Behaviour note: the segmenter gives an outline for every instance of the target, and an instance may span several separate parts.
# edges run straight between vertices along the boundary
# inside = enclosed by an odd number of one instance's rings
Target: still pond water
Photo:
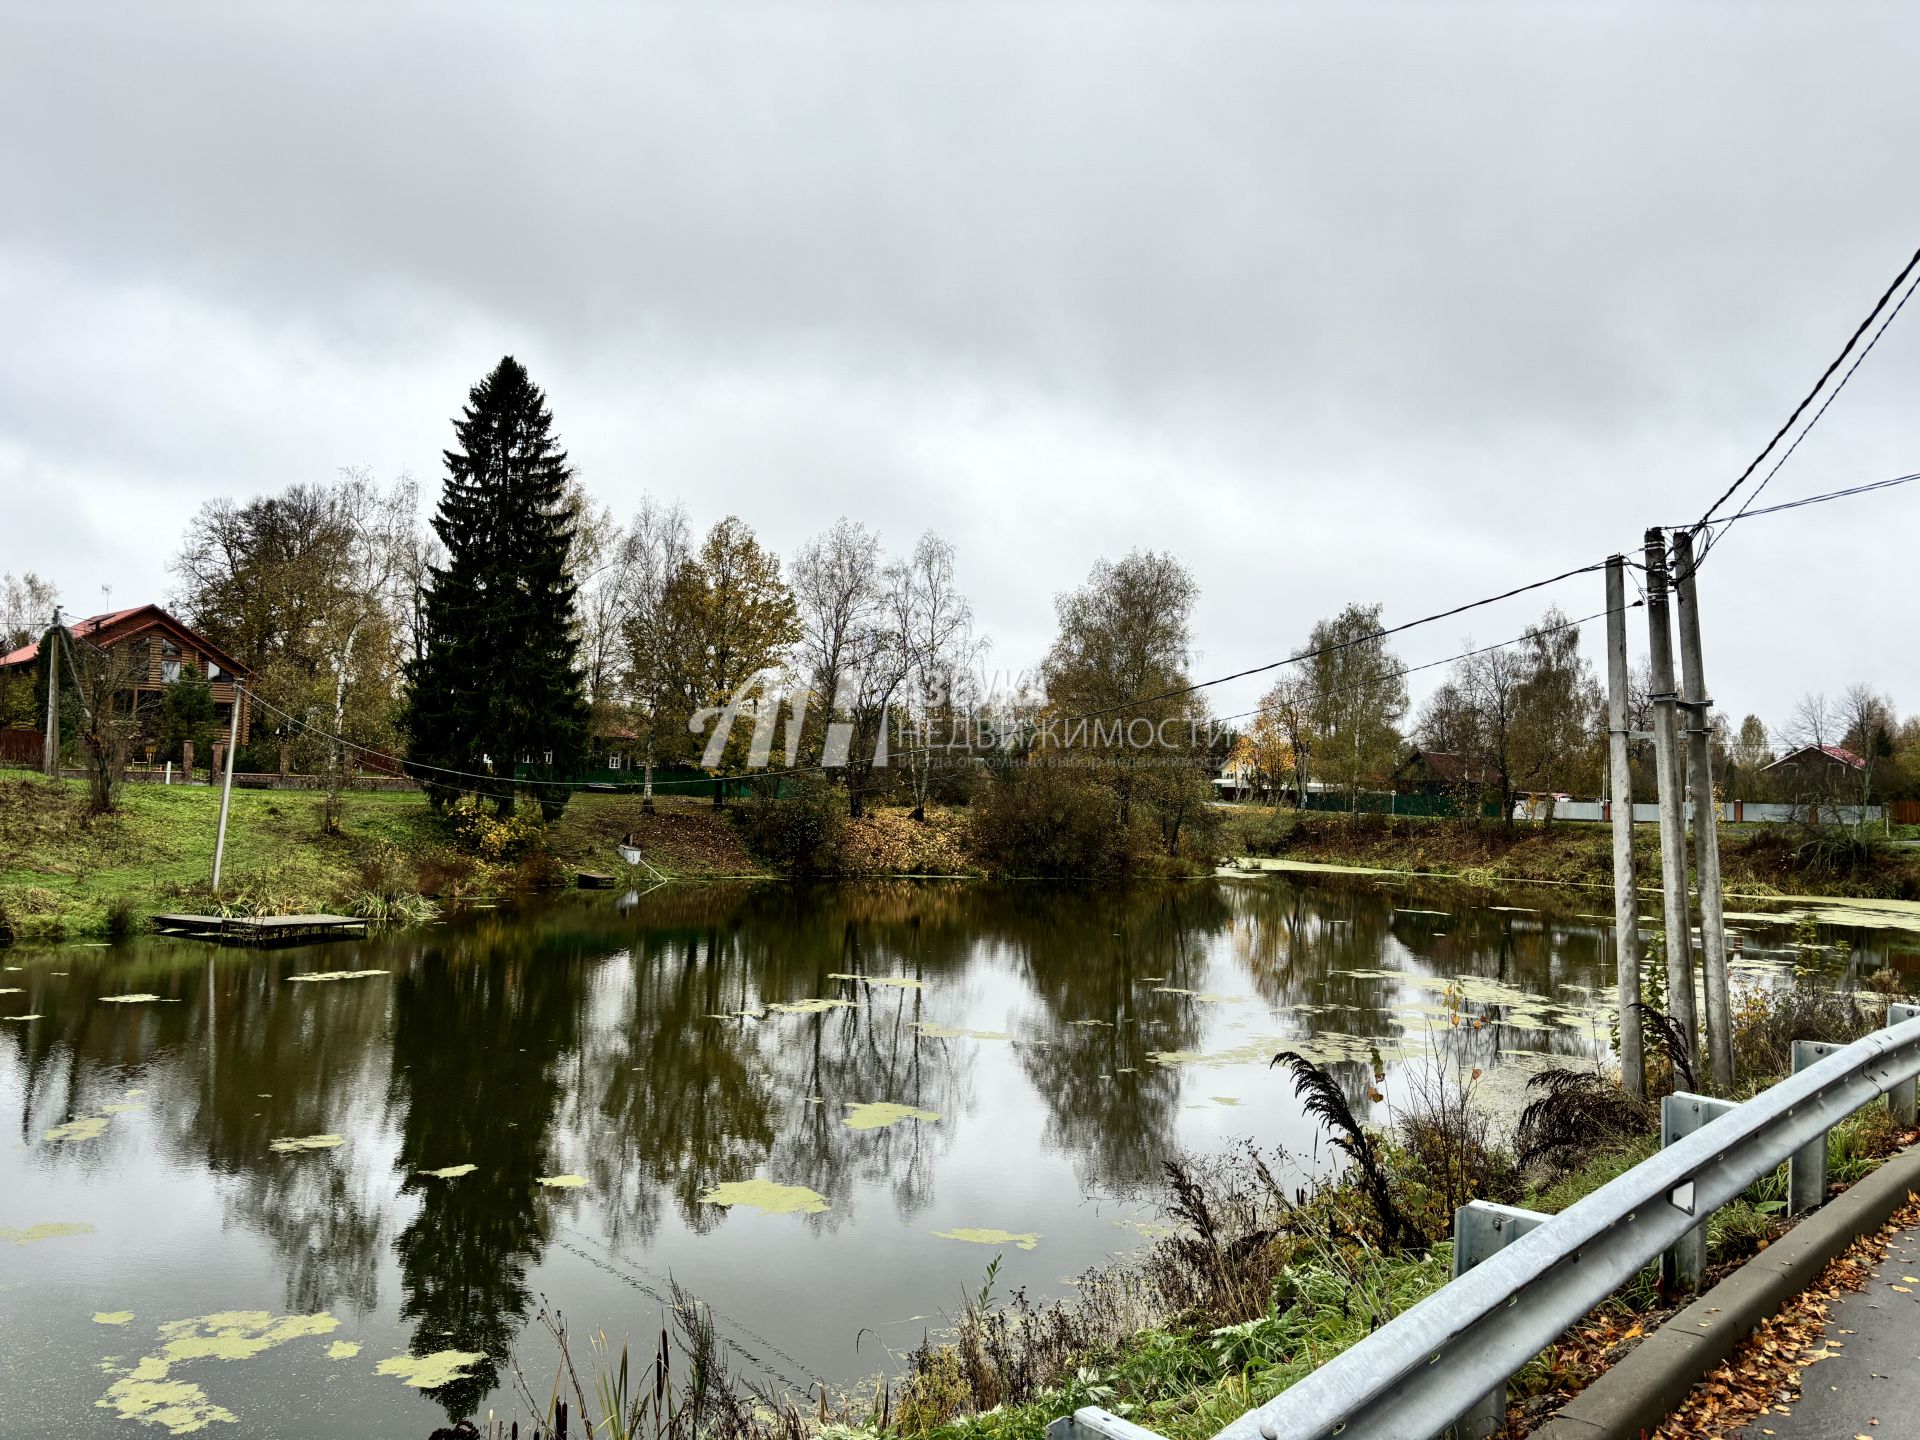
[[[0,1109],[11,1135],[0,1164],[0,1435],[162,1434],[196,1424],[235,1435],[422,1435],[448,1418],[510,1409],[514,1352],[542,1395],[555,1353],[536,1320],[544,1298],[580,1333],[596,1328],[650,1349],[671,1278],[709,1304],[735,1370],[798,1391],[870,1377],[920,1340],[1001,1255],[999,1286],[1060,1295],[1073,1275],[1145,1242],[1163,1158],[1249,1139],[1286,1149],[1296,1176],[1324,1163],[1324,1149],[1268,1059],[1285,1046],[1331,1063],[1363,1116],[1439,1050],[1481,1069],[1489,1102],[1512,1107],[1530,1072],[1608,1046],[1610,935],[1603,918],[1516,906],[1466,908],[1404,889],[1262,877],[1100,895],[952,883],[831,889],[685,887],[480,914],[403,935],[264,953],[161,940],[0,953]],[[1860,973],[1920,941],[1892,930],[1822,927],[1830,965]],[[1790,933],[1751,916],[1741,964],[1754,974],[1788,975]],[[1485,1024],[1451,1027],[1448,981]]]

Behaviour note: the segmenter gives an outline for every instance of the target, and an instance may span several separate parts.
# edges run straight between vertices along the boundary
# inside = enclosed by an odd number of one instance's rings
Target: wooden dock
[[[369,922],[365,918],[326,914],[232,917],[177,913],[154,915],[151,922],[157,933],[204,939],[217,942],[260,946],[305,943],[364,935]]]

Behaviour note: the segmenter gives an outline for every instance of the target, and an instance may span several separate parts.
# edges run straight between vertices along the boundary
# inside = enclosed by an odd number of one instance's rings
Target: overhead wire
[[[1916,249],[1839,352],[1824,370],[1815,384],[1796,406],[1787,419],[1741,473],[1707,509],[1693,528],[1703,526],[1714,517],[1714,513],[1740,489],[1787,434],[1814,400],[1898,290],[1920,266],[1920,249]]]
[[[1895,307],[1887,316],[1809,421],[1745,500],[1732,519],[1737,519],[1750,512],[1751,507],[1819,422],[1901,312],[1920,284],[1920,273],[1916,273]],[[1692,567],[1697,572],[1707,555],[1725,532],[1721,530],[1709,533]]]

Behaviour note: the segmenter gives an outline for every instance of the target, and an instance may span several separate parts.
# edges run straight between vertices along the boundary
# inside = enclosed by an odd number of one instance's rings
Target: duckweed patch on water
[[[303,973],[286,977],[291,982],[328,982],[377,977],[389,977],[391,972],[384,969],[364,969]]]
[[[95,1139],[104,1133],[109,1123],[109,1117],[104,1114],[76,1117],[45,1132],[44,1137],[46,1141],[54,1143],[87,1141]]]
[[[830,972],[828,978],[905,989],[924,989],[923,981],[906,977],[869,975],[853,973]]]
[[[763,1179],[718,1183],[699,1197],[702,1203],[728,1207],[743,1205],[758,1209],[767,1214],[811,1214],[825,1212],[830,1203],[817,1192],[803,1186],[790,1186]]]
[[[135,1318],[135,1312],[128,1310],[121,1311],[95,1312],[92,1317],[93,1323],[111,1326],[116,1326],[128,1324]]]
[[[576,1174],[557,1174],[559,1175],[537,1177],[537,1183],[545,1187],[556,1189],[582,1188],[588,1184],[586,1178]]]
[[[1042,1237],[1038,1234],[1029,1232],[1022,1233],[992,1228],[963,1227],[944,1231],[932,1232],[935,1237],[970,1243],[996,1245],[1014,1245],[1023,1250],[1033,1251]]]
[[[117,995],[99,997],[100,1003],[132,1004],[154,1002],[161,1002],[166,998],[154,993],[139,992]]]
[[[374,1373],[398,1377],[411,1387],[428,1390],[438,1388],[468,1377],[468,1368],[485,1358],[482,1353],[445,1350],[425,1355],[397,1355],[378,1363]]]
[[[456,1179],[474,1172],[477,1167],[471,1163],[464,1163],[437,1169],[426,1170],[420,1173],[434,1178],[445,1179]]]
[[[14,1228],[0,1227],[0,1241],[7,1241],[17,1245],[26,1245],[53,1239],[94,1233],[95,1227],[91,1224],[83,1222],[47,1222],[24,1228]]]
[[[276,1153],[300,1153],[335,1148],[344,1144],[344,1137],[337,1134],[318,1134],[301,1137],[284,1137],[273,1140],[269,1148]]]
[[[362,1346],[359,1342],[347,1341],[333,1341],[327,1352],[330,1359],[339,1360],[355,1358],[361,1352]]]
[[[839,998],[810,998],[794,1002],[778,1003],[769,1003],[766,1008],[771,1011],[788,1014],[806,1014],[821,1013],[831,1009],[842,1008],[855,1008],[855,1002]]]
[[[199,1384],[174,1378],[172,1367],[203,1359],[246,1360],[289,1341],[329,1333],[341,1323],[329,1313],[277,1316],[265,1311],[229,1311],[163,1323],[158,1329],[160,1353],[141,1357],[130,1369],[120,1370],[107,1360],[101,1369],[118,1376],[95,1406],[117,1412],[122,1418],[165,1427],[174,1435],[198,1432],[214,1422],[238,1423],[236,1414],[213,1401]]]
[[[940,1113],[891,1102],[846,1102],[847,1115],[842,1122],[848,1128],[859,1130],[883,1128],[907,1120],[934,1122],[941,1119]]]
[[[978,1040],[1012,1040],[1013,1036],[1006,1032],[951,1027],[932,1021],[914,1022],[912,1027],[926,1038],[946,1039],[967,1038]]]
[[[0,1020],[22,1021],[20,1022],[37,1020],[45,1017],[39,1013],[28,1014],[9,1016],[0,1016]]]

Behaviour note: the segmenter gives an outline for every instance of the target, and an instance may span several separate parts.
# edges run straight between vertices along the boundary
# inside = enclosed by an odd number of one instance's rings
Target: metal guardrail
[[[1711,1215],[1784,1162],[1790,1163],[1790,1206],[1798,1213],[1825,1199],[1827,1131],[1883,1094],[1909,1124],[1915,1116],[1915,1077],[1920,1075],[1920,1005],[1891,1005],[1888,1027],[1844,1047],[1795,1042],[1795,1074],[1740,1105],[1681,1093],[1663,1106],[1663,1150],[1559,1213],[1547,1216],[1474,1202],[1456,1220],[1456,1278],[1261,1407],[1246,1413],[1215,1436],[1220,1440],[1429,1440],[1453,1428],[1461,1440],[1479,1440],[1503,1412],[1506,1380],[1652,1261],[1664,1256],[1669,1276],[1696,1285],[1704,1262],[1705,1224]],[[1085,1407],[1049,1426],[1049,1440],[1161,1440],[1155,1433],[1099,1407]]]

